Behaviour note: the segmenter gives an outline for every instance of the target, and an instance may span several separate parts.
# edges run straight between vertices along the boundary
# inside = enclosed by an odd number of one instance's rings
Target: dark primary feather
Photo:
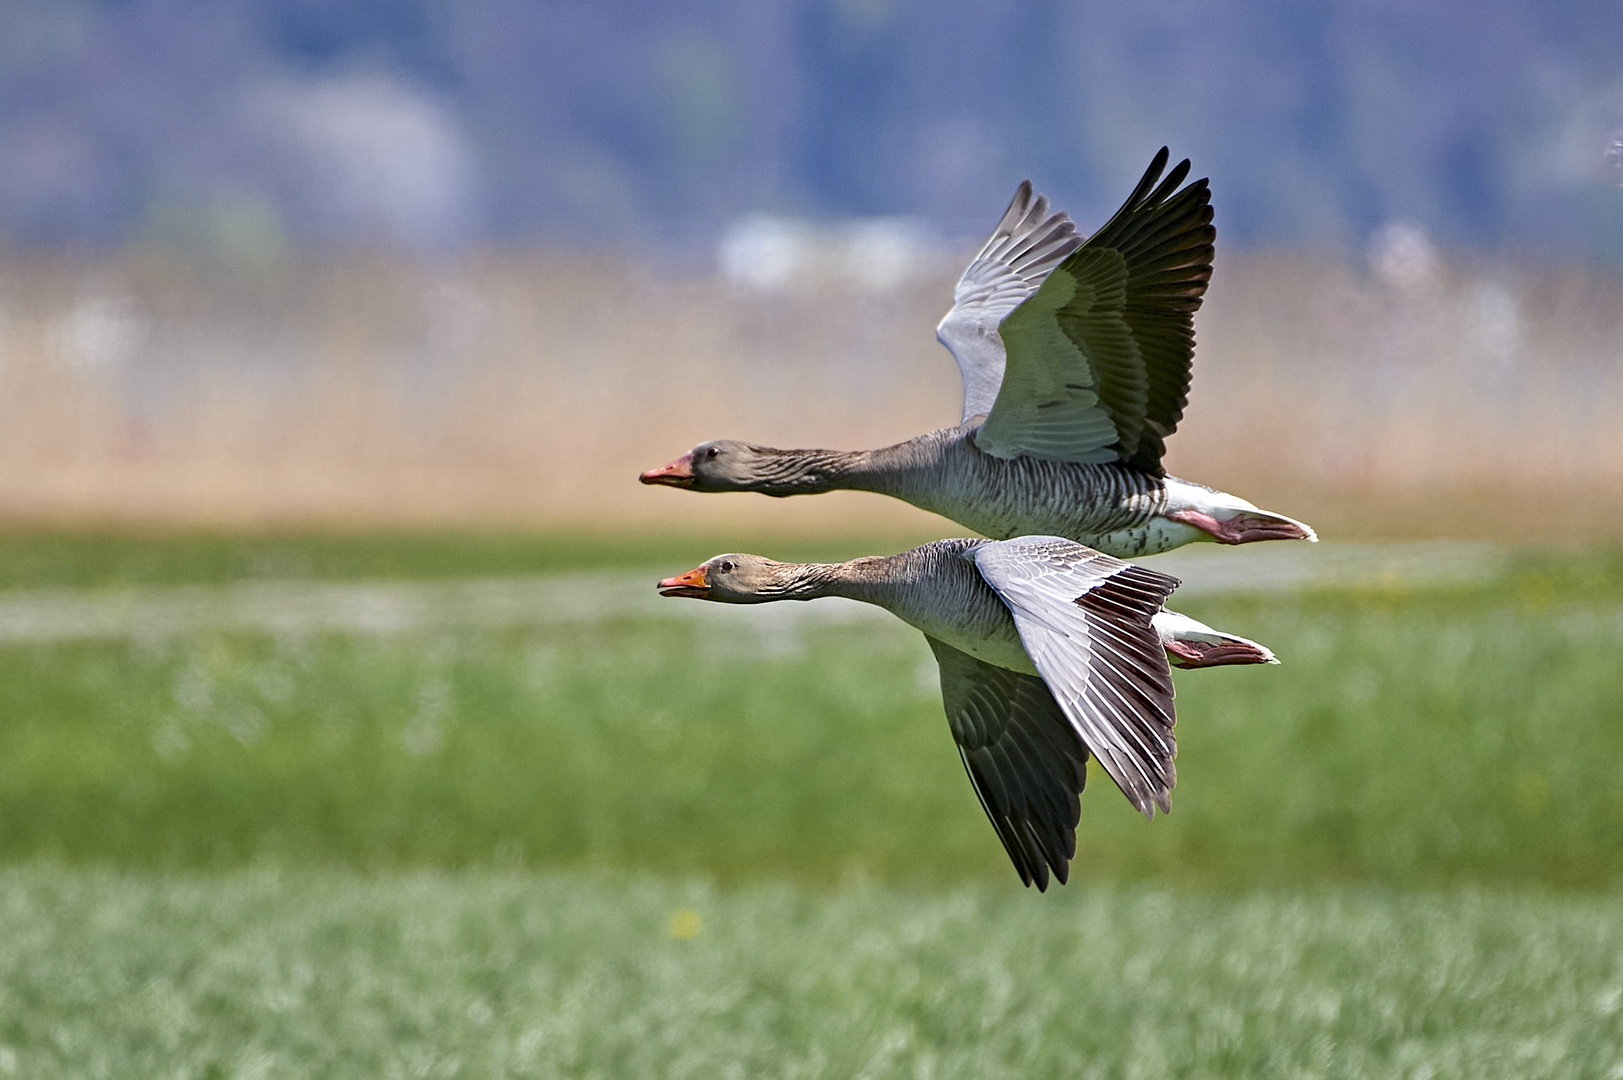
[[[1023,882],[1045,891],[1051,871],[1061,884],[1067,882],[1069,861],[1075,855],[1075,829],[1081,813],[1078,795],[1085,785],[1087,753],[1047,686],[1040,678],[988,664],[926,635],[940,667],[942,692],[949,724],[973,787]]]
[[[997,334],[1006,351],[996,397],[974,437],[978,449],[1006,460],[1022,456],[1087,465],[1118,461],[1159,477],[1165,439],[1177,425],[1187,401],[1193,346],[1192,318],[1209,280],[1214,237],[1208,188],[1204,180],[1177,191],[1190,166],[1185,160],[1162,179],[1167,154],[1164,147],[1125,204],[1102,228],[1063,260],[1028,297],[1001,319]]]
[[[1066,267],[1092,249],[1105,248],[1121,252],[1127,268],[1126,295],[1122,315],[1133,331],[1143,362],[1148,394],[1141,406],[1135,395],[1113,398],[1108,387],[1101,387],[1101,399],[1115,413],[1136,421],[1118,426],[1125,436],[1118,448],[1122,460],[1155,476],[1165,475],[1161,463],[1165,439],[1176,429],[1187,403],[1194,344],[1193,319],[1210,281],[1215,237],[1208,181],[1203,178],[1174,193],[1189,171],[1190,161],[1184,160],[1156,185],[1169,156],[1163,147],[1121,209],[1061,265]]]

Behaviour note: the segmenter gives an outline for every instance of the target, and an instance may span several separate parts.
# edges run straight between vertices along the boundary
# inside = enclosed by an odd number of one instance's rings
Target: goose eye
[[[706,456],[707,459],[715,459],[719,454],[719,449],[713,446],[707,449]]]
[[[734,570],[734,565],[731,561],[725,560],[719,564],[718,569],[721,573],[729,573]]]

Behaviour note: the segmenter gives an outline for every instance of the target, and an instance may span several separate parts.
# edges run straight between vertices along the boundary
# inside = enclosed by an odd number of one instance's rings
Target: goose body
[[[1157,477],[1122,463],[1084,464],[1023,456],[1004,460],[982,450],[975,442],[978,422],[924,434],[906,442],[872,451],[780,450],[728,440],[705,443],[669,466],[643,474],[644,483],[663,483],[701,491],[749,490],[780,497],[838,490],[865,490],[898,498],[998,540],[1025,535],[1058,535],[1119,558],[1148,557],[1199,540],[1239,543],[1278,538],[1316,538],[1306,525],[1259,509],[1243,499],[1171,476]]]
[[[1056,536],[1024,536],[1012,541],[940,540],[894,556],[864,558],[837,564],[787,564],[748,554],[718,555],[690,572],[659,582],[663,594],[743,604],[840,596],[881,606],[924,633],[938,662],[948,722],[974,788],[1024,882],[1046,888],[1049,872],[1066,881],[1090,751],[1130,800],[1146,817],[1169,810],[1175,757],[1173,694],[1168,659],[1186,667],[1276,662],[1269,650],[1162,608],[1178,581]]]
[[[642,473],[641,481],[707,492],[748,490],[781,497],[845,489],[868,490],[902,499],[995,538],[1056,534],[1116,557],[1151,556],[1199,539],[1234,544],[1271,539],[1317,539],[1311,527],[1226,493],[1168,476],[1161,465],[1165,438],[1175,430],[1187,401],[1194,338],[1192,320],[1210,277],[1214,233],[1206,180],[1177,188],[1189,171],[1185,160],[1161,180],[1168,153],[1163,148],[1121,210],[1085,242],[1069,219],[1023,183],[997,229],[958,283],[953,305],[936,334],[958,359],[966,392],[960,424],[874,451],[782,450],[729,440],[703,443],[669,465]]]

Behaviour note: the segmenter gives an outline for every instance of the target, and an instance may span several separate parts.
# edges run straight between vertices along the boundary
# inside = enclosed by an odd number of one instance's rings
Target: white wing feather
[[[993,234],[964,272],[955,289],[954,306],[937,326],[937,337],[953,354],[961,368],[965,389],[963,422],[990,412],[1004,377],[1005,350],[997,328],[1004,318],[1037,290],[1049,273],[1082,243],[1071,220],[1064,212],[1051,212],[1046,196],[1033,196],[1030,181],[1023,181]]]
[[[1170,791],[1175,782],[1172,685],[1165,654],[1151,620],[1178,580],[1124,562],[1059,537],[1027,537],[977,546],[971,554],[981,575],[1011,609],[1023,646],[1078,735],[1134,805],[1148,817],[1170,808]]]

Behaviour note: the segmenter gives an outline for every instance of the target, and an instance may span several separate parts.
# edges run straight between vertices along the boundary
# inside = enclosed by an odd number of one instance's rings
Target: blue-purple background
[[[102,246],[139,238],[226,249],[389,240],[432,250],[537,239],[683,249],[708,242],[747,210],[811,216],[911,215],[951,240],[974,235],[1026,174],[1086,222],[1113,207],[1155,149],[1166,143],[1214,179],[1223,237],[1248,245],[1357,248],[1394,220],[1423,228],[1445,245],[1623,260],[1623,5],[1610,1],[1184,0],[1015,4],[982,0],[558,0],[469,0],[451,5],[418,0],[131,0],[115,3],[10,0],[0,5],[0,239],[26,246]]]

